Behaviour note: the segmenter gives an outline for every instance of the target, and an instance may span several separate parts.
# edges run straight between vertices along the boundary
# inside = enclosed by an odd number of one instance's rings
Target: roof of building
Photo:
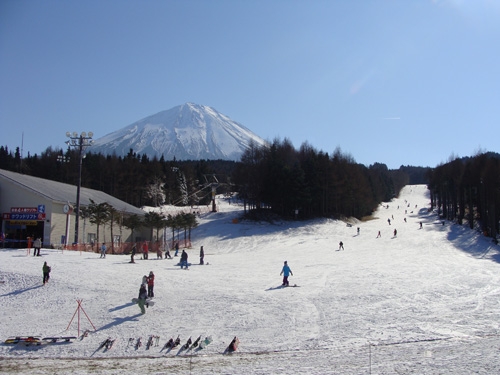
[[[44,197],[54,202],[63,203],[70,203],[75,204],[77,190],[76,186],[64,183],[49,180],[0,169],[0,179],[6,179],[18,185],[27,190]],[[145,211],[101,191],[91,189],[82,187],[80,191],[80,205],[85,206],[89,205],[91,200],[98,204],[106,202],[115,208],[116,210],[132,214],[144,215]]]

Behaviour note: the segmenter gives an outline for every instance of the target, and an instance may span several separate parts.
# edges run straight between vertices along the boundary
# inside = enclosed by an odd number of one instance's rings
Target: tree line
[[[250,210],[258,211],[268,210],[283,217],[305,218],[320,217],[352,217],[361,218],[371,214],[380,202],[389,201],[398,194],[401,188],[410,182],[408,174],[400,170],[389,170],[385,164],[376,163],[368,167],[355,162],[353,158],[337,148],[332,155],[315,149],[307,143],[302,144],[299,150],[295,149],[288,139],[281,140],[277,139],[268,146],[259,146],[252,144],[242,157],[233,178],[240,191],[240,197],[244,197]]]
[[[338,147],[331,155],[304,143],[297,151],[288,139],[277,139],[267,146],[250,145],[239,162],[218,160],[177,161],[137,154],[131,149],[126,156],[94,154],[89,147],[82,161],[81,186],[102,191],[137,207],[167,204],[180,206],[193,205],[208,205],[212,198],[212,186],[217,186],[217,194],[236,192],[244,199],[249,213],[272,212],[283,217],[294,218],[335,217],[362,217],[371,214],[380,202],[392,199],[405,184],[425,183],[424,178],[427,168],[402,166],[397,170],[389,170],[385,164],[376,163],[367,167],[358,163],[348,154],[343,153]],[[22,158],[17,148],[14,153],[2,146],[0,150],[0,168],[75,185],[78,177],[79,157],[77,150],[69,148],[65,151],[49,147],[44,152]]]
[[[81,186],[104,192],[137,207],[148,206],[157,207],[164,204],[181,206],[188,205],[208,205],[211,200],[211,185],[215,180],[219,182],[218,193],[223,193],[227,191],[230,184],[231,175],[236,165],[235,161],[214,160],[179,161],[175,160],[165,161],[163,157],[150,159],[147,155],[137,154],[132,150],[124,157],[114,155],[110,156],[92,153],[89,147],[82,160]],[[18,147],[14,152],[10,152],[7,147],[0,146],[0,168],[33,176],[75,185],[77,184],[79,169],[79,158],[78,151],[73,149],[62,150],[49,147],[39,155],[32,155],[22,158]]]
[[[429,187],[431,194],[431,201],[432,207],[437,209],[442,218],[454,221],[460,224],[467,223],[471,229],[478,228],[486,235],[495,238],[499,232],[500,208],[500,154],[494,153],[481,153],[473,157],[459,158],[451,157],[448,163],[439,165],[429,172]]]
[[[180,231],[184,230],[184,243],[187,244],[191,242],[191,230],[199,225],[195,213],[189,213],[181,212],[175,215],[170,214],[166,216],[160,213],[154,211],[146,212],[143,217],[136,214],[125,216],[115,208],[107,202],[97,203],[90,199],[91,203],[87,206],[81,208],[80,215],[84,220],[88,219],[90,223],[96,225],[96,244],[100,243],[100,230],[101,226],[108,225],[110,229],[111,238],[114,238],[114,228],[123,226],[131,230],[131,238],[134,239],[134,231],[142,227],[149,228],[149,241],[161,241],[163,229],[170,228],[172,236],[171,241],[171,247],[176,242],[175,237],[176,230],[178,239],[180,236]],[[112,240],[111,245],[111,252],[115,253],[115,245],[122,245],[116,244]],[[154,231],[156,231],[156,235],[154,237]],[[168,242],[166,237],[164,242]]]

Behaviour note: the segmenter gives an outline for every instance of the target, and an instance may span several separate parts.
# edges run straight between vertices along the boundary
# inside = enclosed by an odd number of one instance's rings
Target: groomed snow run
[[[192,231],[193,248],[188,250],[191,267],[186,271],[175,265],[180,258],[156,260],[156,254],[130,265],[130,256],[109,254],[102,260],[99,254],[42,249],[40,257],[27,256],[27,249],[0,249],[0,303],[2,314],[0,321],[0,374],[397,374],[500,374],[499,352],[500,348],[500,253],[490,239],[467,227],[441,221],[430,209],[429,191],[422,185],[404,187],[397,199],[381,205],[369,221],[349,223],[325,219],[305,221],[253,222],[239,220],[244,207],[219,198],[219,212],[202,214],[199,226]],[[137,296],[142,277],[152,271],[156,274],[154,305],[143,315],[131,299]],[[88,329],[91,333],[81,340],[26,346],[22,344],[2,344],[10,336],[75,336]],[[168,339],[179,335],[183,344],[188,338],[212,336],[214,341],[203,350],[161,350]],[[289,282],[299,287],[282,288],[280,272],[286,259],[293,272]],[[44,260],[53,268],[49,284],[42,285],[42,267]],[[231,354],[222,354],[235,335],[241,340],[238,350]],[[117,340],[109,351],[97,348],[108,337]],[[145,348],[149,335],[159,336],[159,345]],[[198,265],[199,248],[204,245],[206,265]],[[143,345],[136,349],[135,344],[141,336]],[[78,310],[77,300],[81,300],[83,310]],[[345,249],[338,251],[341,240]]]

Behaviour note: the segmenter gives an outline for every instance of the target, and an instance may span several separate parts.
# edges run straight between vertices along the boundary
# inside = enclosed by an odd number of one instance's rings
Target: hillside
[[[315,374],[440,374],[499,373],[498,350],[500,342],[500,253],[487,239],[466,228],[439,221],[435,213],[429,211],[429,195],[424,185],[406,186],[398,198],[379,207],[371,221],[350,223],[330,220],[266,222],[232,222],[241,215],[242,206],[219,199],[220,212],[204,214],[192,235],[194,247],[188,251],[192,265],[188,271],[176,267],[177,259],[157,260],[155,256],[129,264],[129,257],[108,255],[104,260],[97,254],[42,249],[42,258],[28,257],[25,250],[4,249],[0,251],[0,302],[4,313],[0,325],[0,338],[19,335],[77,335],[77,317],[66,332],[79,300],[97,330],[81,341],[33,346],[0,344],[0,373],[50,374],[56,370],[76,374],[154,373],[161,374],[288,374],[292,373]],[[143,316],[130,299],[137,296],[142,276],[152,270],[156,276],[154,305]],[[184,343],[188,337],[212,335],[214,340],[204,351],[160,351],[166,340],[178,335]],[[149,335],[160,335],[159,346],[146,350],[145,345],[137,349],[128,344],[130,338],[147,340]],[[280,270],[286,259],[294,272],[289,281],[299,287],[281,288]],[[241,340],[239,351],[231,355],[221,354],[235,335]],[[42,265],[45,260],[52,268],[50,283],[42,287]],[[117,339],[111,350],[96,350],[108,336]],[[199,249],[203,244],[207,265],[197,265]],[[80,330],[92,328],[85,315],[80,314]],[[341,240],[346,250],[338,251]]]

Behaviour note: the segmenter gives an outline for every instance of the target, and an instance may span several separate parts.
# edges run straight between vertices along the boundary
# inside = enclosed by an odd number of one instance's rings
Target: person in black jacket
[[[203,246],[201,246],[200,251],[200,265],[203,265],[204,263],[204,251]]]
[[[185,266],[186,269],[188,269],[188,255],[186,251],[184,250],[182,250],[181,259],[180,263],[181,269]]]
[[[43,284],[45,284],[49,281],[50,275],[51,267],[47,265],[47,262],[44,262],[42,269],[43,273]]]
[[[141,284],[138,297],[138,304],[141,310],[141,314],[145,314],[145,308],[147,297],[147,295],[146,284]]]
[[[132,248],[131,255],[131,259],[130,263],[135,263],[134,258],[135,255],[137,251],[136,246],[136,244],[134,243]]]

